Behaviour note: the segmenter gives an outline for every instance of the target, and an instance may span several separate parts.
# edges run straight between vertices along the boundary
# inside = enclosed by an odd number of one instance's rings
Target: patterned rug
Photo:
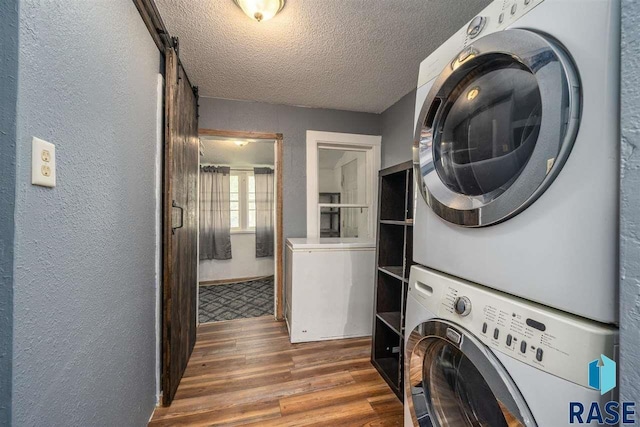
[[[267,278],[244,282],[221,285],[199,286],[199,323],[206,323],[218,321],[257,317],[273,314],[274,296],[274,276]]]

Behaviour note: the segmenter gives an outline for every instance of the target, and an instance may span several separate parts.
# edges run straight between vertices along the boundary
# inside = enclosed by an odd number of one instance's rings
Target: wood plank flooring
[[[157,408],[149,426],[334,426],[402,426],[402,405],[370,363],[370,338],[328,341],[312,343],[290,344],[285,324],[268,317],[261,318],[236,320],[203,325],[198,328],[196,345],[172,404],[166,408]]]

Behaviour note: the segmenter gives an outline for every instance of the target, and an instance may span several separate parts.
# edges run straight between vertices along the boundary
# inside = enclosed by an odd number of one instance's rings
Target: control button
[[[484,322],[482,328],[482,333],[486,333],[487,332],[487,328],[488,326],[486,322]]]
[[[465,296],[461,296],[463,297],[459,297],[455,300],[454,307],[455,312],[461,316],[467,316],[471,311],[471,301]]]
[[[504,13],[501,13],[498,18],[498,21],[500,24],[503,23],[504,19]]]
[[[522,353],[526,353],[527,349],[527,345],[526,341],[522,341],[520,345],[520,350]]]
[[[526,324],[531,327],[540,331],[543,332],[546,330],[546,326],[542,323],[532,319],[528,318],[526,320]]]
[[[472,39],[476,38],[482,31],[486,23],[486,18],[481,16],[476,16],[470,23],[467,29],[467,35]]]
[[[493,334],[494,339],[496,339],[497,340],[499,336],[499,329],[497,328],[495,328]]]
[[[541,362],[543,358],[543,350],[542,348],[538,348],[536,352],[536,359]]]
[[[512,335],[510,334],[508,334],[506,340],[506,345],[510,347],[512,344]]]
[[[511,8],[511,15],[515,15],[515,14],[517,10],[517,3],[514,3]]]

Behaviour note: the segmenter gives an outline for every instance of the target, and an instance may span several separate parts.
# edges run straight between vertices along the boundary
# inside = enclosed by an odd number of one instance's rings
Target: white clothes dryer
[[[413,151],[418,195],[414,228],[414,261],[431,268],[581,316],[607,323],[617,323],[618,242],[619,104],[620,0],[497,0],[490,5],[421,63],[416,102],[416,134]]]

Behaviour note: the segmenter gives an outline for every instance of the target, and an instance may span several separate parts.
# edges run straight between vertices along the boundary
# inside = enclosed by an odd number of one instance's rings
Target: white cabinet
[[[285,315],[292,343],[365,336],[371,335],[372,329],[375,261],[375,242],[357,239],[335,238],[292,238],[287,240],[286,266]]]

